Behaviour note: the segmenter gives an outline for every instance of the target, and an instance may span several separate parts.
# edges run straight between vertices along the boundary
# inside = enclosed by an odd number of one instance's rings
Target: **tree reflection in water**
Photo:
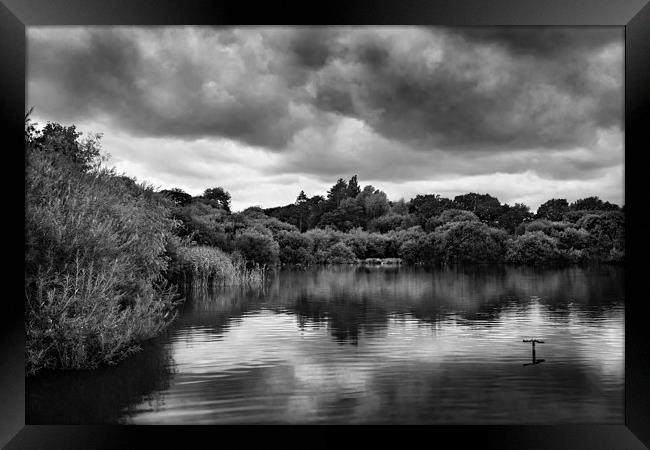
[[[591,268],[453,267],[333,267],[279,270],[263,288],[225,288],[189,291],[178,318],[169,330],[138,355],[116,367],[85,373],[52,374],[29,381],[27,423],[495,423],[549,423],[622,421],[623,377],[623,270],[605,266]],[[531,353],[520,342],[531,336],[543,337],[545,364],[533,356],[534,368],[521,366]]]

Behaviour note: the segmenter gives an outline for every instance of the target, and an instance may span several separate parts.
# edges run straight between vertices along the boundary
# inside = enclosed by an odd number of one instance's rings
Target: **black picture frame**
[[[3,0],[0,4],[0,91],[2,95],[0,123],[6,130],[1,141],[12,164],[5,164],[5,204],[18,212],[10,215],[16,220],[6,220],[8,240],[16,240],[22,224],[17,218],[24,209],[24,198],[15,193],[20,164],[25,106],[26,39],[24,27],[32,25],[171,25],[311,24],[316,25],[398,24],[407,25],[542,25],[619,26],[625,28],[625,174],[626,254],[625,425],[481,426],[388,427],[347,427],[344,434],[361,432],[388,445],[415,441],[438,446],[441,440],[450,440],[454,446],[468,444],[490,448],[523,448],[584,449],[642,448],[650,446],[650,395],[650,358],[647,319],[650,301],[644,298],[644,260],[649,248],[644,214],[648,200],[644,183],[648,166],[644,164],[649,147],[644,135],[650,118],[650,6],[647,0],[455,0],[404,0],[397,2],[358,1],[303,2],[299,7],[277,2],[254,3],[238,1],[164,0]],[[9,449],[196,447],[199,439],[219,446],[225,437],[237,438],[237,446],[245,446],[252,440],[263,439],[265,445],[293,440],[298,444],[309,445],[313,442],[335,444],[347,443],[339,427],[294,427],[288,435],[286,427],[260,427],[252,433],[237,427],[185,426],[45,426],[25,425],[24,334],[22,291],[15,283],[14,289],[6,290],[3,304],[0,346],[0,444]],[[9,264],[5,271],[8,281],[23,278],[21,265]],[[309,439],[293,439],[295,430]],[[15,258],[23,258],[17,249]]]

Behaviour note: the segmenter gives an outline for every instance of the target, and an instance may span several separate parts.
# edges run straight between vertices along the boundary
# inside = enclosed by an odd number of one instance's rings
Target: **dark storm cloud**
[[[431,30],[429,35],[390,29],[383,33],[360,31],[352,34],[339,58],[330,55],[330,63],[314,77],[316,89],[315,102],[322,109],[361,119],[382,135],[424,148],[484,148],[490,150],[539,147],[566,148],[590,144],[597,128],[620,125],[622,120],[622,52],[613,50],[607,53],[608,44],[622,44],[620,33],[605,32],[602,36],[592,30],[579,30],[535,33],[521,30],[443,32]]]
[[[554,58],[563,53],[578,53],[582,51],[604,46],[609,44],[622,42],[623,30],[619,27],[560,27],[544,26],[542,27],[458,27],[445,29],[450,33],[457,34],[478,44],[495,43],[521,56],[546,57]]]
[[[334,34],[326,28],[317,27],[298,30],[292,37],[288,47],[296,65],[311,69],[318,69],[324,66],[333,52],[331,38]]]
[[[529,27],[525,28],[513,27],[470,27],[450,29],[448,32],[456,34],[475,44],[494,44],[502,47],[515,57],[536,59],[536,65],[552,67],[561,64],[561,70],[553,71],[552,82],[577,96],[601,95],[600,108],[595,109],[594,116],[596,124],[606,126],[617,125],[622,127],[622,73],[622,46],[624,35],[621,27]],[[590,65],[589,60],[593,55],[594,50],[603,49],[609,46],[616,46],[621,50],[616,61],[620,65],[609,68],[617,70],[618,89],[598,89],[590,78]]]
[[[344,120],[356,120],[382,139],[383,146],[405,146],[417,152],[447,152],[451,155],[529,151],[540,160],[547,149],[595,148],[599,129],[622,128],[622,34],[617,29],[507,28],[405,28],[401,27],[309,28],[94,28],[29,29],[28,101],[45,116],[72,122],[91,117],[138,136],[182,138],[223,137],[262,148],[293,152],[314,148],[323,153],[341,141],[333,130]],[[612,158],[583,158],[565,167],[588,171],[610,166]],[[509,173],[531,168],[524,158],[507,163]],[[304,137],[307,130],[318,140],[318,145]],[[285,168],[307,170],[303,160],[299,166]],[[325,130],[329,140],[323,140],[318,130]],[[327,164],[309,168],[316,173]]]
[[[242,39],[229,30],[210,34],[211,40],[205,40],[206,31],[145,29],[141,30],[94,28],[70,34],[63,30],[34,31],[29,38],[29,101],[41,112],[61,120],[76,120],[90,116],[104,116],[111,122],[138,135],[190,138],[217,136],[232,138],[253,145],[275,148],[283,147],[295,132],[303,126],[305,119],[299,110],[291,111],[292,97],[282,81],[265,74],[264,47],[242,47]]]
[[[29,81],[46,83],[62,97],[65,97],[65,104],[41,104],[40,108],[52,108],[57,113],[69,117],[80,116],[91,112],[93,108],[103,108],[110,111],[117,107],[124,98],[131,98],[135,95],[139,95],[135,82],[139,68],[136,63],[140,57],[140,53],[135,43],[125,35],[109,31],[101,33],[90,33],[84,36],[85,40],[83,46],[64,45],[43,35],[43,39],[29,39]]]

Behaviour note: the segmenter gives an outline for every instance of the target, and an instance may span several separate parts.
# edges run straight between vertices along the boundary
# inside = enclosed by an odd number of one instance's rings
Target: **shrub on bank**
[[[437,228],[433,234],[438,252],[438,260],[447,263],[481,263],[502,262],[505,254],[507,234],[504,230],[492,228],[481,222],[471,220],[467,221],[450,222]]]
[[[586,250],[590,244],[591,236],[589,232],[581,228],[577,229],[572,227],[568,227],[558,234],[558,247],[562,250],[574,249],[577,250]]]
[[[420,226],[414,226],[404,230],[395,230],[385,234],[384,237],[385,241],[384,252],[384,257],[395,258],[400,257],[400,249],[406,241],[413,240],[417,241],[424,237],[426,233],[422,229]]]
[[[436,249],[434,237],[430,234],[423,233],[416,237],[410,237],[403,241],[400,246],[398,252],[398,257],[403,259],[405,262],[414,264],[421,263],[425,263],[425,264],[434,262],[436,255]]]
[[[323,253],[328,251],[329,248],[342,241],[346,234],[331,228],[320,229],[322,228],[315,228],[304,233],[311,241],[313,245],[312,252],[315,254],[319,252]]]
[[[308,236],[297,231],[280,231],[277,235],[277,241],[280,249],[279,254],[280,262],[284,264],[309,265],[315,260],[311,252],[313,243]]]
[[[506,262],[513,263],[536,264],[543,264],[556,263],[562,260],[562,256],[558,248],[556,239],[547,235],[541,231],[529,232],[507,241],[507,249],[505,257]],[[582,253],[575,256],[582,256]]]
[[[345,234],[342,242],[352,250],[356,257],[362,259],[366,257],[369,232],[364,231],[360,228],[356,228]]]
[[[265,232],[257,228],[249,228],[237,233],[235,240],[235,249],[242,254],[250,266],[256,265],[261,266],[271,266],[279,262],[279,248],[278,243],[274,240],[270,231]]]
[[[357,259],[352,249],[342,242],[338,242],[330,248],[326,250],[320,250],[316,252],[315,258],[318,263],[327,264],[345,264],[357,262]]]
[[[589,247],[593,257],[599,259],[610,262],[618,262],[624,260],[625,244],[625,221],[623,213],[616,211],[603,211],[585,215],[577,221],[575,226],[585,230],[590,234]]]
[[[189,236],[191,240],[200,245],[206,245],[218,247],[226,251],[233,251],[232,242],[225,230],[224,221],[227,213],[223,209],[217,208],[206,203],[206,199],[182,206],[177,206],[173,207],[173,217],[181,222],[175,232],[180,236]]]
[[[117,361],[139,348],[138,343],[155,335],[173,318],[174,292],[167,288],[161,274],[167,267],[168,259],[165,255],[165,243],[175,225],[166,206],[150,187],[136,183],[131,179],[87,163],[87,159],[70,156],[84,151],[83,146],[76,146],[73,134],[62,153],[56,146],[61,144],[61,138],[43,139],[40,144],[30,138],[26,140],[27,161],[25,187],[26,207],[25,212],[26,368],[29,375],[45,368],[88,368]],[[84,165],[77,164],[78,159],[86,161]],[[57,128],[51,128],[56,132],[66,133]]]
[[[535,232],[540,231],[547,235],[551,237],[558,238],[563,231],[573,225],[569,222],[556,221],[552,221],[545,219],[537,219],[523,225],[525,232]]]
[[[386,254],[386,248],[389,243],[389,238],[384,235],[377,233],[369,233],[367,241],[365,258],[384,258]]]
[[[388,237],[379,233],[372,233],[364,231],[360,228],[357,228],[344,235],[342,242],[352,249],[356,257],[360,259],[373,258],[384,258],[386,247],[389,241]]]

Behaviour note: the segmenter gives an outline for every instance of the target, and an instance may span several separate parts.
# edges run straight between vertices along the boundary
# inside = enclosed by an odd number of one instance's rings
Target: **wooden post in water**
[[[531,342],[532,344],[532,362],[523,364],[523,366],[525,366],[533,364],[537,364],[545,361],[546,360],[542,359],[537,360],[535,354],[535,344],[538,343],[544,343],[544,341],[536,339],[525,339],[522,341],[526,343]]]

